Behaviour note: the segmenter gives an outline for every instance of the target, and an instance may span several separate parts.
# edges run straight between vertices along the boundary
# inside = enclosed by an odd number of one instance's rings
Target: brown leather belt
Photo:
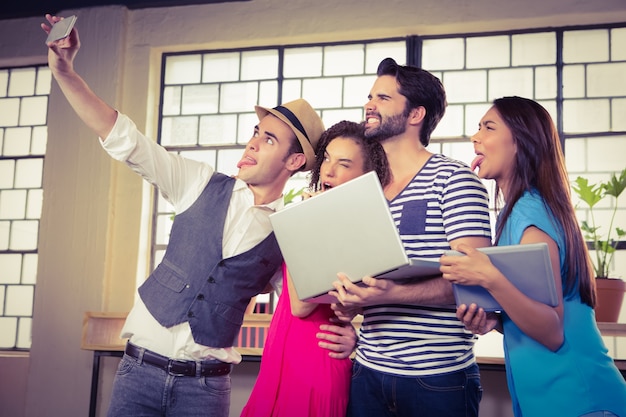
[[[142,360],[142,362],[163,370],[174,376],[196,376],[209,377],[228,375],[232,369],[232,365],[227,363],[213,361],[209,362],[171,359],[167,357],[143,348],[137,346],[129,342],[126,344],[125,353],[135,359]],[[200,367],[198,374],[198,367]]]

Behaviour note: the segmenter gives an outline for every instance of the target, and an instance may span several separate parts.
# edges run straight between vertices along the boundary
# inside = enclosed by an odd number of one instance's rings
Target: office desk
[[[93,351],[93,359],[89,417],[95,417],[97,403],[98,385],[100,370],[100,358],[109,356],[122,358],[126,340],[119,338],[127,313],[90,312],[86,312],[83,321],[83,329],[81,345],[82,349]],[[236,345],[237,349],[241,354],[243,361],[256,362],[260,361],[267,331],[271,320],[272,314],[257,314],[246,314]],[[505,372],[504,357],[477,356],[477,362],[481,370],[500,371]],[[602,336],[626,337],[626,323],[598,323]],[[626,380],[626,359],[615,359],[615,363]],[[360,319],[353,322],[357,328],[360,324]]]

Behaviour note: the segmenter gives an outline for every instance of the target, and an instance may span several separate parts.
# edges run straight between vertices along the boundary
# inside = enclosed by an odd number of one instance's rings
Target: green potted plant
[[[619,278],[611,278],[609,269],[614,255],[620,244],[621,239],[626,235],[626,231],[618,227],[613,227],[617,211],[617,199],[626,188],[626,168],[624,168],[619,175],[614,173],[608,181],[595,184],[589,184],[588,179],[578,176],[572,188],[576,194],[588,207],[590,218],[581,222],[581,229],[585,238],[588,242],[589,249],[594,251],[596,255],[592,258],[596,280],[597,295],[596,318],[598,322],[616,322],[619,316],[626,286],[623,280]],[[600,201],[611,197],[615,199],[610,216],[609,228],[605,232],[596,223],[594,208]]]

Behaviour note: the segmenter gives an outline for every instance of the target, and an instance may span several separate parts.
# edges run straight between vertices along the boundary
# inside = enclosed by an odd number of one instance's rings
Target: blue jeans
[[[230,375],[207,377],[177,376],[170,375],[165,371],[151,365],[145,364],[125,354],[120,363],[113,383],[112,396],[108,413],[108,417],[186,416],[184,417],[229,417],[231,383]]]
[[[482,391],[478,366],[475,364],[463,370],[446,374],[422,377],[402,377],[375,371],[355,362],[353,368],[350,397],[347,416],[354,417],[477,417]]]

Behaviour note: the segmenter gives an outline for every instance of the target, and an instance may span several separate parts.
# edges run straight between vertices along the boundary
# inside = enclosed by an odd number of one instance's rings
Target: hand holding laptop
[[[447,251],[441,259],[443,277],[453,283],[453,289],[457,306],[464,304],[468,306],[473,303],[487,311],[501,311],[502,307],[484,287],[480,285],[483,272],[495,268],[519,290],[527,296],[535,300],[554,307],[559,304],[547,243],[536,243],[489,247],[477,249],[481,256],[473,256],[471,264],[463,260],[450,258],[452,256],[466,256],[462,253],[455,251]],[[464,272],[459,274],[462,263]],[[452,269],[455,265],[459,265],[456,271]]]
[[[384,297],[388,296],[390,287],[396,284],[397,281],[383,278],[378,279],[370,276],[363,277],[361,281],[354,282],[344,273],[337,274],[338,279],[331,284],[336,289],[328,294],[339,300],[342,306],[347,309],[357,309],[367,305],[383,304],[388,301]]]

